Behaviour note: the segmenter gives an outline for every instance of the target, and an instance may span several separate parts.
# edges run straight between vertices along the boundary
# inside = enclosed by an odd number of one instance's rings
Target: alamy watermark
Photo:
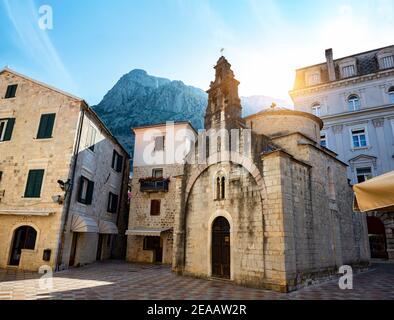
[[[40,16],[39,17],[38,21],[38,25],[41,30],[52,30],[53,28],[53,10],[51,6],[47,5],[43,5],[39,8],[38,12]]]

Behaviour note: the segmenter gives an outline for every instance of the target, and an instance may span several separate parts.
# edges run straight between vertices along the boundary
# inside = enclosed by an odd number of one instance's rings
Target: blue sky
[[[394,0],[334,0],[328,1],[296,0],[133,0],[86,0],[82,1],[62,0],[0,0],[0,67],[7,65],[19,72],[84,98],[92,105],[96,104],[121,76],[135,68],[142,68],[154,75],[180,80],[206,90],[214,74],[212,67],[219,57],[221,47],[233,66],[237,79],[241,81],[240,90],[241,95],[263,94],[289,100],[287,92],[292,87],[295,68],[324,61],[324,49],[332,47],[336,58],[367,50],[394,44]],[[51,5],[53,12],[53,30],[41,30],[38,25],[39,9],[43,5]]]

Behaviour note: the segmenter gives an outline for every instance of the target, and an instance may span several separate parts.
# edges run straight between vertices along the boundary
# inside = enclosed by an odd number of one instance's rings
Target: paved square
[[[388,300],[394,299],[394,264],[374,264],[369,271],[354,275],[354,290],[341,290],[338,286],[338,280],[334,280],[304,288],[298,291],[286,294],[256,289],[247,288],[220,281],[212,281],[174,275],[168,266],[131,264],[120,261],[106,261],[57,273],[53,276],[53,286],[51,290],[45,289],[45,284],[37,273],[19,272],[4,270],[0,270],[0,300],[9,299],[59,299],[63,300],[104,299],[151,299],[155,300],[178,299],[199,299],[203,300],[218,299],[294,299],[361,299]],[[40,281],[44,286],[40,288]]]

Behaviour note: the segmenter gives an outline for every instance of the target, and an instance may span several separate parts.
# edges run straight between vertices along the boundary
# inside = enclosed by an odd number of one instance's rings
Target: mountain
[[[135,69],[121,77],[111,90],[106,94],[101,102],[97,105],[92,107],[110,130],[128,151],[133,152],[134,138],[131,133],[131,128],[139,126],[161,123],[168,121],[190,121],[196,130],[203,129],[205,109],[207,105],[207,94],[201,89],[186,85],[181,81],[175,81],[150,75],[145,70]],[[274,102],[282,106],[287,106],[284,101],[264,96],[241,97],[245,116],[255,113],[270,106]]]

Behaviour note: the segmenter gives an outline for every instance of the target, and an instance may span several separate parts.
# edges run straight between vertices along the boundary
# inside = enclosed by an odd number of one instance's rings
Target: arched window
[[[225,189],[225,182],[226,180],[224,174],[221,172],[217,174],[215,180],[215,200],[221,200],[225,199],[225,194],[226,196]]]
[[[347,100],[348,104],[349,111],[355,111],[360,110],[360,100],[358,96],[356,95],[350,95]]]
[[[389,95],[389,99],[390,103],[394,104],[394,86],[390,88],[388,92]]]
[[[10,265],[19,265],[21,254],[23,249],[34,250],[36,242],[37,232],[33,227],[29,226],[21,226],[15,230],[14,235],[11,251],[10,261]]]
[[[321,107],[320,103],[314,103],[312,106],[312,112],[315,116],[320,117],[321,115]]]

